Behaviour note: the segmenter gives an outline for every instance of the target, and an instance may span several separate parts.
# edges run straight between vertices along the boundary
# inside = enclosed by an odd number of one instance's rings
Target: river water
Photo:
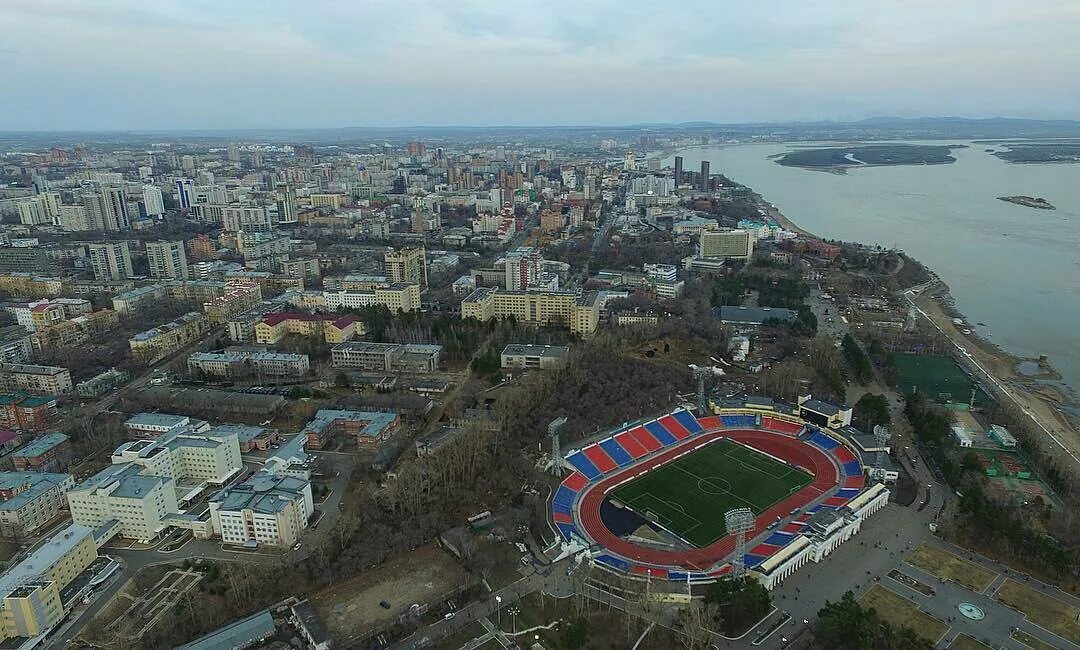
[[[946,165],[871,167],[851,170],[845,175],[781,166],[768,157],[791,149],[784,144],[755,144],[699,147],[682,150],[685,170],[697,170],[702,160],[710,160],[712,170],[753,188],[800,226],[822,237],[901,248],[936,272],[948,284],[957,307],[972,324],[983,322],[977,332],[1016,356],[1031,357],[1045,353],[1071,389],[1080,389],[1080,164],[1010,164],[984,151],[988,146],[963,141],[969,147],[953,150],[958,162]],[[1057,207],[1056,211],[1037,210],[996,200],[996,196],[1023,195],[1044,197]]]

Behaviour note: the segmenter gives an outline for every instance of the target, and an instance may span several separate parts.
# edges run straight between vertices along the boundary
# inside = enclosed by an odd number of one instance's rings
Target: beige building
[[[151,364],[160,360],[202,337],[209,329],[209,322],[203,314],[196,312],[190,312],[173,321],[135,335],[129,342],[133,358],[140,363]]]
[[[272,377],[302,377],[310,371],[309,355],[272,352],[264,350],[227,350],[219,353],[194,353],[188,357],[188,369],[206,376],[217,377],[241,377],[254,375]]]
[[[36,394],[60,395],[70,393],[73,389],[73,384],[70,372],[67,368],[41,365],[0,363],[0,388],[7,391],[20,390]]]
[[[146,541],[152,540],[162,533],[166,526],[163,521],[168,515],[178,510],[175,479],[168,477],[144,475],[140,466],[132,463],[109,466],[70,489],[66,495],[73,522],[95,528],[110,520],[119,520],[119,535],[127,538]]]
[[[233,280],[228,283],[225,293],[203,304],[204,312],[211,323],[225,323],[234,316],[248,311],[262,300],[262,292],[259,283],[253,280]]]
[[[724,258],[749,259],[753,253],[754,243],[754,236],[749,230],[728,230],[726,231],[703,231],[700,236],[699,243],[699,257],[706,258]]]
[[[47,540],[18,564],[7,570],[0,578],[0,619],[2,619],[4,639],[19,637],[38,637],[48,632],[62,620],[66,612],[60,596],[62,590],[98,558],[98,546],[91,528],[72,524]]]
[[[210,511],[214,532],[224,543],[236,545],[264,544],[274,546],[291,546],[298,540],[314,511],[310,482],[299,477],[276,475],[266,471],[260,471],[244,482],[221,491],[211,498]]]
[[[498,318],[514,317],[518,321],[543,326],[566,327],[578,335],[589,335],[596,331],[599,321],[600,307],[599,296],[594,292],[577,293],[560,291],[503,291],[491,288],[478,288],[462,301],[462,318],[472,318],[482,321]]]
[[[124,443],[113,452],[111,460],[114,465],[131,463],[142,468],[141,474],[165,477],[188,483],[192,482],[222,484],[242,469],[239,444],[237,434],[229,429],[219,430],[212,428],[202,433],[194,433],[184,428],[152,440],[142,439]]]
[[[425,248],[403,248],[403,249],[387,251],[384,256],[384,262],[387,274],[392,282],[401,283],[414,283],[423,287],[427,287],[427,268]]]

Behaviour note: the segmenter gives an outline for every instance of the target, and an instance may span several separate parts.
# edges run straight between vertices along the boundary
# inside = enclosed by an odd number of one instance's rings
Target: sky
[[[1080,0],[606,0],[533,2],[438,0],[0,0],[0,130],[134,130],[446,125],[614,125],[646,122],[844,120],[881,116],[945,116],[1080,119]]]

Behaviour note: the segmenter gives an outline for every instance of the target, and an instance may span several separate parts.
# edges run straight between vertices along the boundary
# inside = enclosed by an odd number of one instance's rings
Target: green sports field
[[[757,515],[779,501],[810,483],[811,475],[727,440],[721,440],[651,472],[615,490],[611,496],[641,516],[656,522],[696,547],[704,547],[725,535],[724,512],[739,507],[748,507]]]
[[[908,354],[896,354],[891,356],[897,370],[897,381],[901,392],[906,394],[917,391],[931,399],[955,402],[962,404],[969,402],[972,389],[978,387],[951,357],[936,355]],[[976,390],[975,400],[977,405],[985,405],[991,400],[980,390]]]

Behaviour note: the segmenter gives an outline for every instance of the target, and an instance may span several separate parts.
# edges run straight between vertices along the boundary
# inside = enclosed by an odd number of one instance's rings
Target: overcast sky
[[[835,119],[844,120],[875,116],[1003,116],[1080,119],[1080,0],[641,0],[520,2],[327,0],[0,0],[0,130],[327,127],[341,126],[611,124],[705,120],[721,122]]]

